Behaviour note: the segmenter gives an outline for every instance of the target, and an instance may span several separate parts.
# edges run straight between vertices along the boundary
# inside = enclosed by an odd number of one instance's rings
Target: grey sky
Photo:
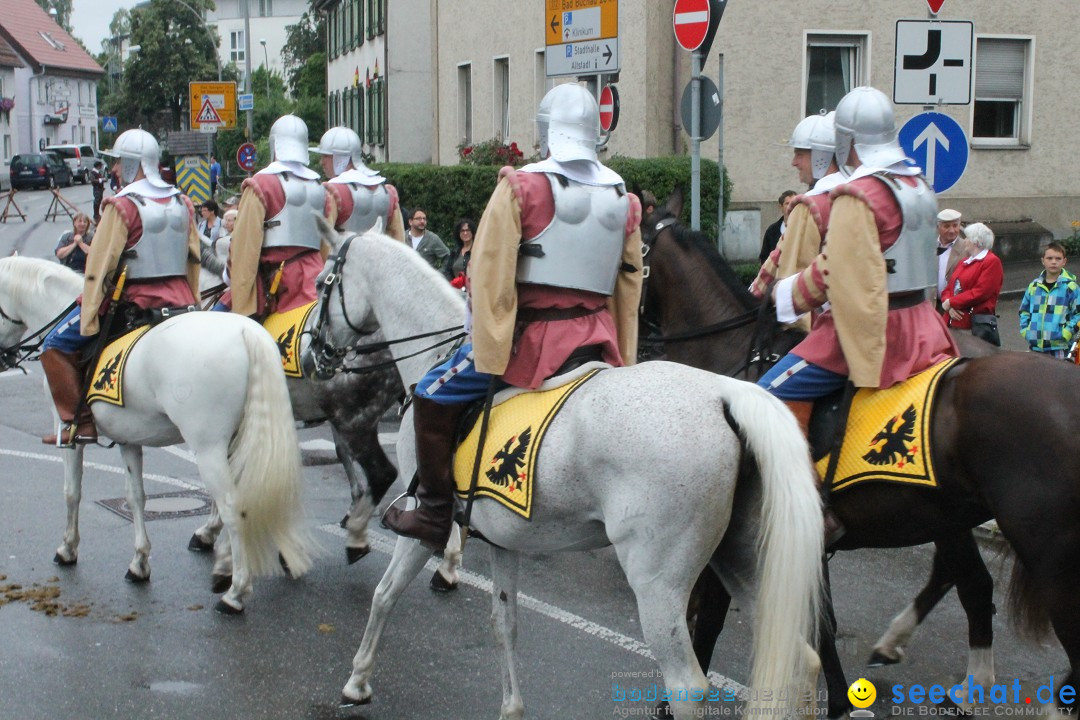
[[[109,25],[115,12],[122,8],[132,8],[139,0],[73,0],[72,17],[71,21],[74,35],[82,41],[92,54],[96,54],[102,50],[102,42],[109,34]]]

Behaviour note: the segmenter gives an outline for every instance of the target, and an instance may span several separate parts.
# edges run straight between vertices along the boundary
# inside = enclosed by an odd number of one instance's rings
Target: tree
[[[37,4],[48,13],[52,9],[56,9],[56,22],[66,31],[70,34],[72,31],[70,20],[72,9],[72,0],[36,0]]]
[[[324,14],[311,9],[302,15],[299,23],[287,27],[287,39],[282,52],[283,65],[285,69],[290,89],[294,97],[301,98],[304,94],[301,90],[302,76],[311,71],[319,73],[325,78],[326,66],[325,46],[326,22]],[[320,94],[325,95],[324,90],[320,90]]]

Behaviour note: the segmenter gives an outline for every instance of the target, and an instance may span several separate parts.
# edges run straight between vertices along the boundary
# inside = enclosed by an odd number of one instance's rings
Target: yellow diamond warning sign
[[[220,129],[235,128],[237,113],[236,104],[236,84],[232,82],[190,82],[189,89],[190,125],[193,130],[201,129],[204,124]]]

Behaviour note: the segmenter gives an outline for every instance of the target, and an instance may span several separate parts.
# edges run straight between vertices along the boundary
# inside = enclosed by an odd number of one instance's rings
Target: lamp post
[[[268,66],[267,43],[266,39],[260,39],[259,42],[262,47],[264,54],[264,71],[266,82],[266,91],[267,103],[269,103],[270,95],[269,70]]]
[[[217,69],[217,79],[219,83],[222,79],[222,67],[219,52],[218,43],[215,39],[210,27],[206,22],[201,12],[183,0],[173,0],[186,8],[198,17],[202,26],[206,31],[214,51],[214,57]]]

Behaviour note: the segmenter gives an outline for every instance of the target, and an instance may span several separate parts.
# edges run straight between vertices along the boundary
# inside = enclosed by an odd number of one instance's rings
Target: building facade
[[[21,66],[14,67],[10,76],[0,69],[0,77],[10,77],[10,89],[4,88],[0,95],[14,100],[14,106],[8,113],[7,127],[11,130],[13,154],[32,152],[48,144],[87,143],[97,147],[99,126],[96,96],[97,84],[105,72],[81,46],[32,0],[5,0],[4,12],[0,14],[0,38],[12,49]],[[0,111],[0,123],[4,122],[4,113]],[[5,148],[5,160],[10,158]]]
[[[15,71],[24,65],[15,52],[4,40],[0,39],[0,167],[0,172],[6,172],[6,168],[15,152],[15,143],[18,132],[17,115],[14,111],[16,103],[14,95],[16,90]]]
[[[722,87],[724,115],[721,132],[702,144],[702,157],[720,159],[722,135],[723,162],[734,184],[724,249],[731,257],[755,257],[762,229],[778,217],[776,198],[784,189],[800,190],[785,141],[798,121],[808,114],[831,109],[850,87],[869,84],[892,96],[894,82],[896,22],[900,19],[929,20],[926,0],[897,0],[884,4],[854,0],[808,3],[797,0],[729,3],[702,73]],[[948,0],[936,19],[972,21],[974,30],[973,102],[967,105],[897,105],[897,125],[928,108],[955,118],[969,138],[970,156],[965,174],[940,200],[962,211],[967,218],[992,222],[1035,220],[1060,238],[1071,233],[1071,222],[1080,218],[1080,175],[1070,152],[1080,138],[1071,103],[1080,83],[1072,69],[1080,65],[1080,48],[1068,22],[1075,4],[1070,0],[1047,0],[1037,3],[988,3],[975,0]],[[458,162],[457,146],[499,137],[525,147],[536,146],[535,110],[542,95],[555,82],[544,75],[545,28],[555,14],[574,9],[571,0],[508,2],[501,0],[430,0],[432,20],[434,130],[431,155],[441,165]],[[603,152],[638,157],[688,153],[690,141],[682,126],[678,101],[690,78],[690,54],[677,46],[672,29],[673,0],[602,0],[618,4],[620,122]],[[598,77],[582,78],[595,87]]]
[[[253,72],[262,66],[284,78],[285,72],[281,54],[287,39],[288,27],[298,23],[308,8],[308,0],[216,0],[216,9],[206,13],[206,23],[217,29],[220,38],[219,57],[222,67],[234,62],[240,72],[241,81],[237,89],[242,91],[247,64],[247,53],[251,52],[250,65]],[[245,36],[245,4],[247,13],[247,23],[250,30],[250,38]]]

